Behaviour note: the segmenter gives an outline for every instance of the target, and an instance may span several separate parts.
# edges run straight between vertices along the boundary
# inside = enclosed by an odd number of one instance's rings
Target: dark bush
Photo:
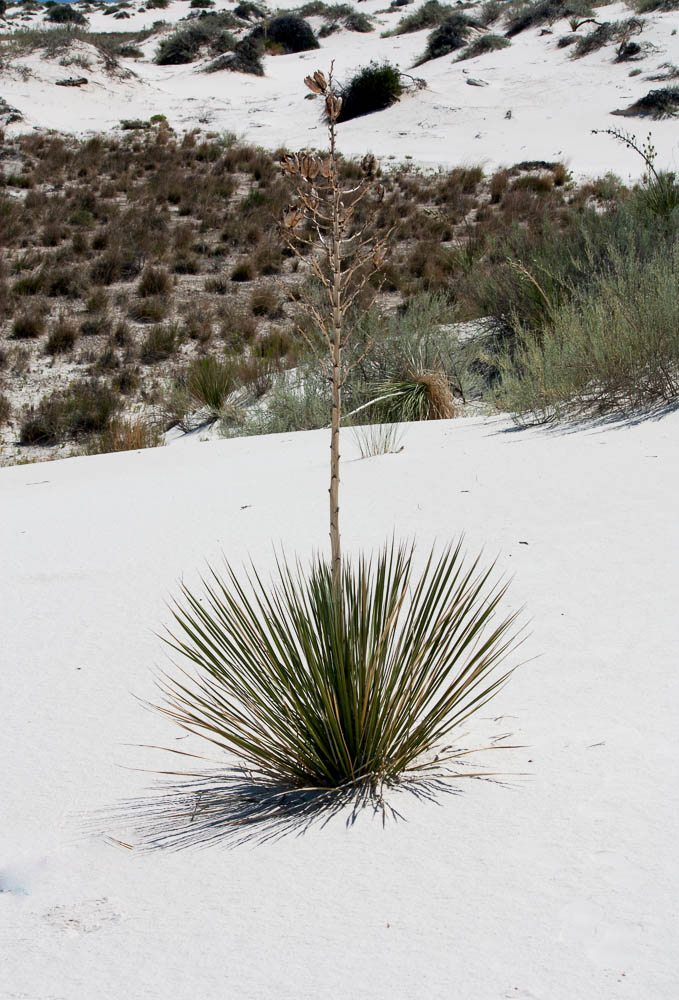
[[[274,18],[267,23],[261,24],[254,28],[249,37],[254,41],[268,47],[272,44],[287,54],[319,48],[319,44],[308,22],[302,18],[291,14],[286,14]]]
[[[539,2],[528,4],[519,8],[510,18],[506,35],[510,38],[530,28],[557,21],[570,16],[583,17],[593,17],[594,13],[590,6],[583,0],[539,0]]]
[[[414,65],[420,65],[424,62],[444,56],[454,51],[464,47],[467,41],[473,22],[463,14],[453,14],[429,35],[425,51]]]
[[[141,277],[137,288],[137,292],[140,297],[146,298],[165,294],[169,292],[172,286],[172,280],[170,275],[164,268],[154,267],[147,267],[144,271]]]
[[[155,326],[150,330],[141,347],[140,356],[143,363],[150,364],[165,360],[173,355],[177,349],[177,341],[175,329],[171,326]]]
[[[53,23],[60,24],[70,24],[83,25],[87,24],[87,19],[81,12],[74,9],[68,4],[59,4],[49,8],[47,13],[45,19]]]
[[[9,422],[12,414],[12,408],[9,399],[0,392],[0,425]]]
[[[41,336],[45,331],[46,325],[44,316],[38,309],[34,309],[20,314],[14,319],[11,330],[11,335],[12,339],[35,339]]]
[[[388,32],[389,36],[415,32],[438,25],[447,19],[453,13],[451,5],[441,3],[436,0],[429,0],[416,10],[402,18],[400,22],[392,32]]]
[[[679,86],[671,87],[651,91],[646,95],[625,109],[613,111],[612,114],[623,116],[640,117],[650,117],[657,120],[676,116],[679,111]]]
[[[398,101],[403,92],[399,70],[386,62],[380,65],[372,63],[360,70],[341,88],[342,106],[338,121],[342,122],[387,108]]]
[[[237,17],[242,19],[249,20],[254,17],[257,18],[264,18],[265,14],[264,10],[254,3],[247,0],[238,4],[233,10],[233,14]]]
[[[494,34],[486,34],[478,37],[471,42],[461,54],[458,58],[458,61],[467,60],[489,52],[496,51],[511,45],[510,39]]]
[[[76,341],[78,335],[74,326],[63,318],[61,317],[49,335],[45,347],[45,353],[52,355],[67,353],[72,349]]]
[[[220,56],[206,67],[206,72],[217,72],[223,70],[246,73],[257,76],[264,76],[264,69],[261,59],[261,51],[258,43],[247,37],[236,43],[233,52]]]

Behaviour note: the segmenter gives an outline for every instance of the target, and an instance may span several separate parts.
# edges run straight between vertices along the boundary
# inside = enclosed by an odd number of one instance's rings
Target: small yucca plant
[[[205,583],[205,601],[183,587],[184,604],[175,606],[174,616],[179,629],[169,643],[199,669],[179,682],[168,677],[163,685],[167,700],[163,712],[189,732],[199,734],[225,751],[234,753],[256,772],[294,787],[337,788],[350,785],[374,787],[422,765],[451,730],[489,699],[511,672],[494,670],[514,643],[514,615],[496,622],[496,609],[506,587],[490,584],[490,571],[480,572],[478,559],[466,566],[459,543],[436,558],[431,554],[422,573],[414,573],[412,548],[388,546],[375,558],[360,556],[356,563],[343,559],[339,602],[334,591],[331,569],[325,560],[316,557],[309,572],[280,560],[275,583],[266,586],[254,572],[244,585],[230,566],[224,579],[214,573]]]

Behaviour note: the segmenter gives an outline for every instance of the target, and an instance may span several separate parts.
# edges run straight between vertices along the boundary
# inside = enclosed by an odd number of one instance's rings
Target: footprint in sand
[[[100,930],[107,924],[117,923],[121,919],[121,915],[113,908],[106,897],[73,904],[58,904],[52,907],[43,914],[43,919],[56,930],[72,934],[89,934]]]

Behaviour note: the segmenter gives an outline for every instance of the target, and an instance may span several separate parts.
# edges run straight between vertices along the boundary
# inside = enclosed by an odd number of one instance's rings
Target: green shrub
[[[458,61],[474,58],[481,55],[508,47],[512,44],[509,39],[495,34],[486,34],[478,37],[469,43],[464,51],[458,58]]]
[[[461,14],[453,14],[429,35],[425,51],[414,65],[420,65],[426,62],[446,55],[465,46],[473,23],[470,19]]]
[[[640,32],[643,24],[638,19],[632,18],[625,21],[615,22],[605,22],[596,26],[594,30],[578,39],[571,54],[571,58],[580,58],[599,50],[608,44],[615,42],[625,42],[631,34]],[[641,47],[637,46],[638,52]]]
[[[217,416],[228,397],[236,386],[233,367],[227,363],[214,357],[206,357],[192,362],[189,368],[187,376],[187,388],[192,399],[200,406],[206,406]]]
[[[365,788],[371,792],[418,767],[461,721],[489,700],[511,673],[499,665],[513,647],[514,616],[497,623],[495,616],[505,588],[490,583],[490,571],[480,571],[478,559],[468,566],[458,545],[437,557],[432,553],[421,576],[414,572],[412,548],[385,548],[374,558],[344,561],[338,597],[334,592],[327,562],[316,557],[307,573],[280,560],[276,580],[269,588],[255,575],[244,586],[229,566],[224,580],[213,573],[200,598],[183,586],[181,603],[174,608],[175,630],[168,644],[193,666],[192,679],[161,681],[166,703],[158,708],[188,731],[200,734],[262,775],[298,788]]]
[[[551,24],[561,19],[573,16],[581,18],[594,16],[594,10],[583,0],[538,0],[538,2],[527,2],[518,6],[509,19],[506,35],[511,38],[525,30],[547,24]]]
[[[643,264],[635,253],[613,254],[610,269],[553,310],[549,322],[538,332],[522,331],[515,352],[500,359],[502,379],[497,398],[499,407],[513,411],[521,421],[542,420],[573,414],[625,413],[679,398],[679,298],[676,293],[679,264],[679,247],[676,243],[671,253],[657,253]]]
[[[142,343],[140,350],[140,358],[143,363],[150,364],[165,360],[172,356],[178,348],[176,329],[171,325],[157,325],[151,329]]]
[[[73,8],[68,4],[60,3],[49,8],[45,17],[46,20],[56,24],[70,24],[83,25],[87,24],[87,19],[81,12]]]
[[[373,62],[358,71],[341,89],[342,106],[338,121],[343,122],[387,108],[398,101],[403,92],[400,74],[397,68],[386,62],[379,64]]]
[[[254,41],[268,46],[272,44],[284,53],[295,53],[319,48],[319,44],[308,22],[302,18],[291,14],[286,14],[274,18],[269,21],[254,28],[249,37]]]
[[[120,405],[120,400],[107,385],[96,380],[75,382],[65,391],[56,391],[40,400],[37,406],[29,408],[22,419],[20,429],[20,444],[48,445],[56,444],[66,439],[104,431]]]
[[[264,10],[256,4],[249,0],[245,0],[245,2],[241,2],[232,10],[235,16],[242,19],[249,20],[254,17],[257,18],[263,18],[266,16]]]
[[[260,46],[248,36],[234,44],[233,52],[220,56],[206,67],[206,72],[217,72],[223,70],[246,73],[260,77],[264,75],[264,68],[262,63]]]
[[[393,31],[385,33],[385,35],[398,35],[415,32],[439,25],[451,15],[453,10],[450,5],[441,3],[437,0],[428,0],[416,10],[404,16]]]

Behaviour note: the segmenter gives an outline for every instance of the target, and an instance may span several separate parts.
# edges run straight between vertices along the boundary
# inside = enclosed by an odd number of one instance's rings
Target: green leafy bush
[[[45,17],[46,20],[56,24],[68,24],[85,25],[87,21],[86,17],[79,11],[67,4],[61,3],[49,8]]]
[[[404,16],[393,31],[385,33],[386,36],[412,33],[439,25],[451,15],[453,10],[450,5],[441,3],[437,0],[426,0],[428,1],[412,12]]]
[[[515,11],[510,17],[506,34],[510,38],[528,29],[552,23],[561,19],[572,16],[581,17],[594,17],[594,10],[583,0],[538,0],[538,2],[527,2],[517,7]]]
[[[654,90],[624,109],[611,112],[616,115],[632,117],[650,117],[657,120],[676,117],[679,112],[679,86],[673,86]]]
[[[338,121],[343,122],[387,108],[398,101],[403,92],[400,74],[397,68],[386,62],[379,64],[373,62],[359,70],[341,89],[342,106]]]
[[[269,588],[255,575],[244,586],[229,566],[224,580],[213,572],[200,597],[182,587],[183,602],[174,608],[176,628],[168,644],[194,667],[193,675],[163,682],[166,701],[161,710],[188,731],[199,734],[230,754],[234,753],[256,772],[279,780],[288,786],[309,788],[376,787],[416,768],[451,731],[493,696],[511,672],[499,666],[514,645],[514,615],[497,623],[495,617],[505,588],[491,582],[491,571],[480,571],[478,559],[468,566],[458,545],[437,557],[432,552],[421,575],[414,573],[412,549],[387,547],[374,558],[344,561],[339,595],[334,593],[328,563],[317,557],[308,572],[279,560],[277,578]]]

